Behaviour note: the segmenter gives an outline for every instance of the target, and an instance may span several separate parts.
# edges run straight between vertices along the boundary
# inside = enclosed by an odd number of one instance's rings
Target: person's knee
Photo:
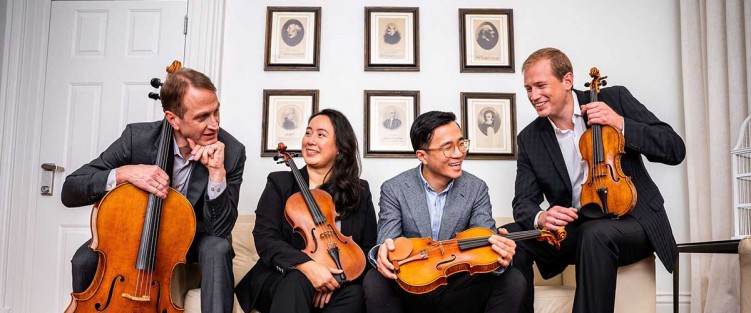
[[[225,258],[230,255],[232,250],[231,245],[229,239],[213,236],[207,236],[202,239],[199,248],[201,255],[217,258]]]
[[[71,260],[72,267],[73,271],[83,270],[84,271],[88,271],[95,270],[98,264],[98,254],[89,248],[87,244],[85,244],[76,251]]]
[[[365,294],[376,294],[383,293],[387,289],[389,280],[384,277],[377,269],[371,269],[366,272],[363,282],[362,288]]]
[[[505,284],[509,284],[509,285],[513,286],[512,290],[524,290],[528,287],[528,283],[524,276],[518,269],[512,268],[508,268],[503,275],[508,275]]]

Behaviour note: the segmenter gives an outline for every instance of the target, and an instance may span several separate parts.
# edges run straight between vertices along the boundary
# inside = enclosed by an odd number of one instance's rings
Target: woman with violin
[[[253,233],[260,260],[236,287],[236,293],[242,308],[248,313],[252,307],[264,312],[359,312],[363,310],[363,292],[360,284],[362,275],[358,273],[344,275],[349,266],[359,267],[360,273],[365,266],[364,251],[368,251],[376,242],[376,219],[368,182],[359,178],[360,168],[357,140],[351,124],[343,114],[336,110],[326,109],[310,117],[302,143],[302,155],[306,165],[298,170],[287,153],[285,159],[293,171],[278,171],[270,174],[256,210],[256,221]],[[311,216],[319,216],[322,211],[326,217],[323,222],[316,221],[316,226],[306,228],[301,220],[311,220]],[[341,267],[332,262],[330,256],[332,245],[338,245],[337,250]],[[311,251],[324,251],[320,260]],[[325,227],[331,232],[321,232]]]
[[[530,283],[524,305],[524,312],[533,312],[532,263],[536,262],[543,277],[549,278],[561,272],[570,264],[575,264],[577,285],[573,312],[613,312],[614,305],[617,267],[636,262],[656,252],[668,271],[672,271],[677,254],[677,248],[663,204],[664,199],[644,167],[642,156],[653,162],[675,165],[681,163],[685,156],[684,142],[669,125],[661,121],[623,87],[598,88],[604,85],[595,67],[590,73],[593,79],[588,93],[573,89],[573,68],[567,56],[556,48],[543,48],[531,54],[523,64],[524,83],[528,97],[539,117],[518,134],[518,156],[513,211],[516,224],[506,226],[510,231],[520,229],[566,229],[568,236],[558,251],[535,241],[519,242],[513,266],[519,268]],[[551,206],[546,211],[540,207],[544,197]]]

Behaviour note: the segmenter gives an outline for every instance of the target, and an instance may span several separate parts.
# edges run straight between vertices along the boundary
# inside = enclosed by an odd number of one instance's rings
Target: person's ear
[[[428,156],[426,151],[422,150],[417,150],[416,153],[416,155],[419,161],[423,164],[427,164],[427,160]]]
[[[175,131],[179,131],[180,127],[178,121],[179,121],[179,117],[177,117],[177,115],[170,111],[165,111],[165,118],[170,125],[172,126]]]

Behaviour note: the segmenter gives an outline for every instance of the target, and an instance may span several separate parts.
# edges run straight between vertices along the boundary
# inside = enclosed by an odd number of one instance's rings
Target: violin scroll
[[[567,233],[565,229],[561,228],[559,230],[553,231],[546,229],[541,229],[540,231],[541,233],[537,239],[540,241],[544,241],[553,246],[558,250],[562,241],[567,237]]]

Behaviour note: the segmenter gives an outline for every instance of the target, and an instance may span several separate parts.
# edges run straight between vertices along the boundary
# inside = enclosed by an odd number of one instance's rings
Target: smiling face
[[[324,115],[317,115],[309,123],[302,141],[302,151],[305,162],[310,168],[319,169],[329,169],[334,165],[335,159],[339,151],[336,145],[336,138],[333,124],[328,116]]]
[[[185,108],[185,112],[181,118],[171,112],[167,114],[168,121],[172,124],[176,136],[179,140],[189,138],[199,145],[207,145],[215,143],[218,139],[219,123],[219,103],[215,92],[205,89],[190,87],[186,91],[182,100],[182,104]]]
[[[532,63],[524,72],[524,84],[528,98],[539,116],[550,118],[557,126],[559,122],[570,121],[573,113],[572,98],[571,91],[573,83],[573,75],[570,71],[559,80],[553,73],[549,59],[544,58]]]
[[[462,164],[466,154],[461,152],[457,147],[464,138],[461,130],[455,122],[450,122],[434,129],[433,134],[428,146],[429,151],[421,150],[417,150],[417,157],[423,164],[423,174],[432,187],[445,184],[449,181],[461,177],[462,173]],[[442,150],[449,145],[454,148],[449,158],[445,156]],[[437,181],[435,186],[431,180]]]

